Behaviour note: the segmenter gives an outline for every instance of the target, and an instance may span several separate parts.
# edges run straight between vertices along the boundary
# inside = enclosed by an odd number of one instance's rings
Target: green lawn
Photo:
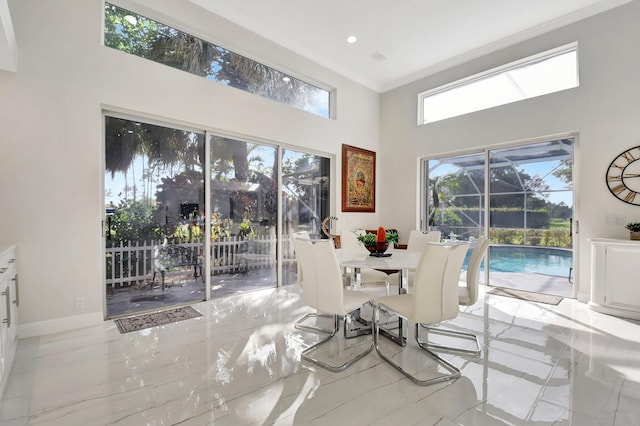
[[[550,221],[549,225],[549,229],[564,229],[568,230],[570,227],[570,223],[568,219],[552,218]]]

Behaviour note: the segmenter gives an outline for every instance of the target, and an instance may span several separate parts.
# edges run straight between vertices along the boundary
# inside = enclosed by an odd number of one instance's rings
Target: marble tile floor
[[[200,278],[193,279],[190,275],[181,274],[166,278],[164,291],[158,280],[154,283],[149,281],[142,284],[123,287],[108,288],[106,298],[107,316],[111,319],[160,309],[203,301],[205,297],[205,285]],[[265,269],[259,270],[253,270],[248,273],[225,274],[211,275],[211,298],[216,298],[228,296],[240,293],[268,288],[272,288],[276,286],[272,271]]]
[[[450,327],[472,330],[480,335],[484,350],[479,357],[442,354],[462,370],[462,377],[454,382],[425,387],[415,385],[389,366],[374,352],[344,372],[332,373],[300,360],[300,351],[319,336],[293,329],[293,320],[311,310],[304,305],[297,285],[224,297],[194,305],[203,317],[128,334],[120,334],[112,321],[79,330],[21,340],[9,381],[0,404],[0,425],[408,425],[571,425],[582,426],[639,424],[640,409],[640,323],[590,311],[585,304],[566,298],[557,306],[538,304],[482,293],[480,301],[449,322]],[[384,350],[400,352],[396,357],[427,374],[435,374],[432,363],[419,356],[414,344],[403,350],[390,343],[384,343]],[[334,343],[317,351],[317,355],[333,359],[336,349],[341,357],[370,343],[371,335],[345,341],[341,336]]]

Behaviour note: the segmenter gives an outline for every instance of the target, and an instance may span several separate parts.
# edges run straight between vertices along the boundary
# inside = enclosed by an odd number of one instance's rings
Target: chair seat
[[[371,300],[371,295],[359,291],[345,290],[343,292],[344,296],[343,303],[343,312],[332,312],[335,314],[341,315],[345,315],[359,308],[363,305],[367,303]]]
[[[364,283],[385,282],[387,279],[387,274],[381,271],[376,270],[371,268],[362,268],[360,272],[361,274],[361,282]]]
[[[413,320],[411,313],[413,309],[412,308],[413,300],[411,295],[407,294],[403,294],[401,295],[392,295],[383,297],[375,300],[375,303],[380,303],[379,300],[386,306],[395,312],[409,320]]]

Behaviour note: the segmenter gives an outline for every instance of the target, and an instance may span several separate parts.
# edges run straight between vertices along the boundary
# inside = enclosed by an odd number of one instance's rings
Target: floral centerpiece
[[[377,233],[368,233],[358,236],[358,240],[369,250],[372,255],[377,256],[383,255],[388,248],[389,244],[397,243],[398,239],[398,235],[397,232],[388,232],[383,227],[379,227]]]

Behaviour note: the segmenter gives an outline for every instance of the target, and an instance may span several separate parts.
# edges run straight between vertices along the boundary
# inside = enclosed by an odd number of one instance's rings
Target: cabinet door
[[[10,313],[8,314],[9,322],[7,341],[8,339],[8,345],[14,349],[17,342],[17,328],[18,320],[17,315],[18,311],[17,306],[19,302],[18,297],[19,297],[18,288],[18,275],[14,271],[14,275],[9,280],[9,286],[8,284],[9,294],[10,298],[8,307],[10,307]]]
[[[640,249],[636,247],[614,246],[608,246],[606,253],[605,304],[631,310],[637,311],[640,307],[640,289],[638,286],[638,278],[634,270],[640,262]]]

